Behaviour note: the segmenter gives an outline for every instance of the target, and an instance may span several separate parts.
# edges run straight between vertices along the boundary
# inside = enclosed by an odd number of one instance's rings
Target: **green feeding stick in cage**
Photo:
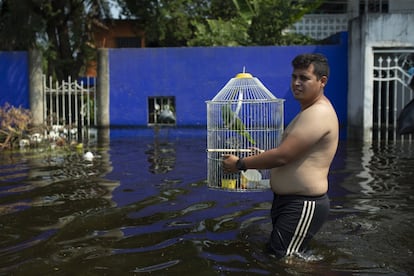
[[[255,141],[247,131],[245,126],[241,120],[237,115],[236,113],[232,111],[230,105],[227,104],[222,106],[222,118],[225,125],[225,127],[229,128],[231,130],[235,131],[246,138],[251,144],[255,144]]]

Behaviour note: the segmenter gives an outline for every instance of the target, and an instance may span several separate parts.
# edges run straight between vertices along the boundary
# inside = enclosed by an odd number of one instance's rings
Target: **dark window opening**
[[[176,113],[175,96],[156,96],[152,97],[148,97],[148,126],[161,125],[170,126],[176,124]]]
[[[334,14],[341,13],[339,14],[347,13],[347,2],[343,0],[331,0],[329,1],[324,1],[317,9],[312,12],[314,14]]]
[[[386,0],[366,0],[360,2],[360,14],[375,13],[388,13],[389,8],[388,1]]]
[[[116,39],[116,43],[118,48],[141,48],[141,38],[139,37],[117,37]]]

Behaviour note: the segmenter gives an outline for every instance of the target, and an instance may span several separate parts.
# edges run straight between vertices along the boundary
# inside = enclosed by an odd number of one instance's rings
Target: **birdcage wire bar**
[[[282,137],[284,120],[283,99],[277,99],[257,78],[247,77],[232,78],[212,100],[207,102],[207,143],[208,187],[229,191],[259,191],[269,188],[270,176],[270,170],[260,170],[261,180],[254,183],[247,182],[243,177],[243,173],[224,174],[222,167],[223,154],[234,154],[242,158],[254,154],[258,154],[264,151],[278,146]]]

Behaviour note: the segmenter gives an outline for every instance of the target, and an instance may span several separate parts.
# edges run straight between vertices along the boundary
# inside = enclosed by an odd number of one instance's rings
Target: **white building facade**
[[[305,15],[300,21],[296,23],[287,31],[304,34],[318,40],[322,40],[338,32],[348,31],[349,44],[348,67],[348,138],[365,141],[380,140],[396,140],[407,136],[401,137],[396,132],[398,115],[406,104],[414,98],[412,75],[414,74],[414,0],[326,0],[316,14]],[[408,137],[411,141],[413,136]]]
[[[396,127],[398,114],[405,105],[414,98],[413,91],[408,85],[414,65],[414,1],[408,0],[396,0],[388,1],[388,13],[381,13],[361,12],[357,10],[360,1],[351,0],[347,3],[351,9],[349,25],[348,88],[348,137],[352,139],[364,140],[364,141],[396,139]]]

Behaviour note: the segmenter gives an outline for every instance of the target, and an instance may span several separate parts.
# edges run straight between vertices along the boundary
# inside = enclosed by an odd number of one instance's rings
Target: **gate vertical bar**
[[[78,114],[79,110],[78,103],[78,94],[77,87],[72,85],[70,86],[74,95],[74,120],[77,131],[76,132],[76,139],[79,140],[79,129]]]
[[[87,113],[87,119],[86,117],[88,127],[90,127],[91,122],[90,121],[90,92],[89,88],[90,90],[89,82],[89,78],[88,76],[87,81],[86,99]],[[81,85],[83,88],[83,82],[82,80]]]
[[[378,140],[382,139],[381,138],[381,126],[382,106],[382,77],[384,73],[383,68],[383,58],[380,56],[378,60],[379,64],[379,66],[378,75],[381,77],[378,81],[377,79],[378,86],[378,90],[377,95],[378,93],[377,100],[377,130],[376,128]]]
[[[44,104],[43,111],[43,122],[47,123],[47,96],[46,98],[47,90],[48,90],[46,76],[44,75],[42,76],[43,82],[43,106]]]
[[[385,98],[386,96],[385,103],[385,140],[388,141],[389,137],[389,118],[390,112],[389,114],[390,96],[390,91],[391,91],[390,87],[391,87],[389,82],[391,74],[391,70],[390,67],[391,59],[389,55],[386,60],[387,64],[387,78],[388,80],[386,88],[386,93]]]
[[[66,118],[66,110],[65,99],[67,92],[66,94],[66,90],[64,86],[62,86],[61,95],[62,101],[61,99],[62,105],[62,126],[65,127],[67,121]]]
[[[59,100],[59,95],[60,87],[58,81],[56,81],[56,97],[55,95],[56,103],[56,120],[55,124],[58,125],[59,125],[60,117]],[[62,82],[62,86],[64,86],[64,82]]]
[[[397,94],[399,90],[398,87],[399,72],[397,68],[398,68],[398,58],[396,57],[394,57],[394,80],[393,99],[393,117],[392,115],[393,123],[392,133],[393,135],[393,140],[395,143],[396,139],[396,134],[397,130],[396,126],[397,126],[398,107]]]
[[[81,136],[82,140],[83,140],[85,136],[84,129],[84,124],[85,112],[84,91],[83,86],[79,88],[80,90],[80,94],[81,98],[80,102],[81,102],[80,106],[80,110],[79,115],[80,113],[79,123],[80,125],[79,130],[81,130]],[[77,86],[76,83],[75,86]]]
[[[96,78],[94,78],[93,94],[94,100],[94,126],[98,125],[97,124],[97,97],[96,82]]]
[[[72,107],[72,92],[69,85],[67,89],[68,99],[68,122],[69,128],[68,132],[70,136],[71,135],[73,126],[72,125]]]
[[[50,110],[48,115],[50,119],[50,125],[53,125],[53,93],[54,89],[52,77],[49,77],[49,85],[51,89],[50,88],[49,98]]]

